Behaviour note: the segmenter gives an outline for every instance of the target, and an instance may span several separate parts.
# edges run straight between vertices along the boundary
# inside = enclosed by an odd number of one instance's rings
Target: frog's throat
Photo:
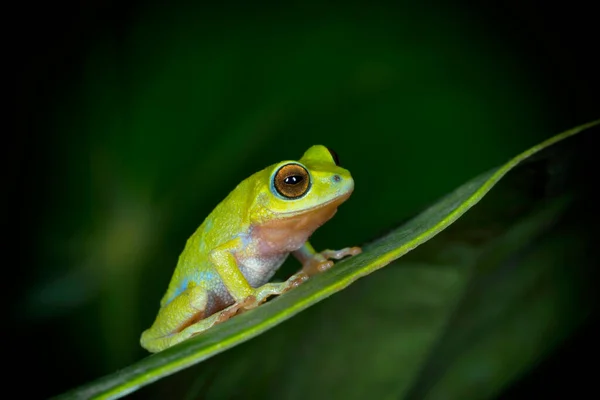
[[[260,251],[265,254],[289,252],[299,249],[306,242],[313,232],[334,216],[337,211],[338,206],[348,198],[348,194],[308,210],[299,213],[270,220],[268,222],[257,224],[252,227],[252,235],[260,244]]]

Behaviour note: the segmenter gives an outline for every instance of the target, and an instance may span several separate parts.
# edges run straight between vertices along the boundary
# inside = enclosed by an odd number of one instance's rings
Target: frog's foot
[[[276,282],[268,283],[256,289],[256,297],[259,302],[259,304],[265,301],[269,297],[275,295],[280,295],[298,286],[304,282],[308,279],[308,275],[302,271],[287,279],[285,282]]]
[[[282,294],[300,285],[308,279],[308,275],[301,271],[283,282],[275,282],[267,283],[260,287],[255,289],[255,293],[242,301],[230,307],[235,307],[237,315],[242,313],[242,312],[250,310],[257,307],[266,301],[269,297]]]
[[[205,318],[191,324],[181,331],[180,338],[177,340],[188,338],[199,334],[214,326],[227,320],[236,315],[242,309],[251,305],[254,301],[253,296],[249,296],[249,297],[228,307]]]
[[[255,296],[249,296],[241,301],[234,304],[215,314],[217,315],[216,319],[216,323],[221,323],[242,312],[247,309],[253,308],[256,306],[253,306],[256,301]]]
[[[349,247],[339,250],[325,250],[319,253],[316,253],[312,256],[304,259],[302,271],[309,276],[312,276],[325,271],[332,267],[334,263],[331,259],[339,260],[347,256],[353,256],[361,253],[362,251],[360,247]]]

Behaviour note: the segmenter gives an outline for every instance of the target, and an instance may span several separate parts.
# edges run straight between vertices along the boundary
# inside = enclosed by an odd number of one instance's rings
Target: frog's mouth
[[[341,204],[349,198],[353,191],[353,189],[341,195],[333,198],[327,202],[321,203],[310,208],[305,209],[301,211],[293,211],[280,213],[276,217],[274,212],[273,214],[276,219],[281,219],[288,218],[296,216],[303,216],[309,213],[313,213],[317,210],[323,210],[323,212],[334,210]]]

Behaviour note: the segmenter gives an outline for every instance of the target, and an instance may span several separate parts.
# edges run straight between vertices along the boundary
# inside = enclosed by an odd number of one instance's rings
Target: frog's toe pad
[[[348,247],[343,249],[337,250],[325,250],[320,254],[327,259],[334,259],[339,260],[347,256],[354,256],[360,254],[363,250],[359,247]]]
[[[305,272],[301,271],[287,279],[285,288],[282,291],[282,293],[286,292],[294,288],[299,286],[303,283],[309,279],[309,277]]]

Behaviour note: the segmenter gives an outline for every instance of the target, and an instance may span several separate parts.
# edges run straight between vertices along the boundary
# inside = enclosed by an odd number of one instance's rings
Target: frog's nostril
[[[335,181],[336,183],[341,181],[343,179],[338,175],[334,175],[332,179],[333,179],[334,183]]]

